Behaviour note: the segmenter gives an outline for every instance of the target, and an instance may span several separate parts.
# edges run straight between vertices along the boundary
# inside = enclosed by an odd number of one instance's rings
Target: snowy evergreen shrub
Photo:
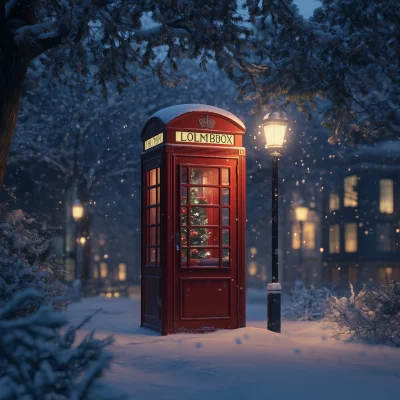
[[[27,315],[35,310],[42,304],[48,304],[54,306],[57,311],[63,309],[67,304],[64,298],[65,288],[61,281],[63,277],[63,269],[50,248],[50,240],[32,227],[34,220],[30,218],[21,210],[7,211],[5,206],[1,204],[0,209],[0,310],[9,301],[16,292],[29,288],[38,290],[42,295],[35,304],[30,303],[28,307],[26,302],[23,310],[21,309],[19,315]]]
[[[316,288],[312,285],[308,288],[304,287],[296,287],[291,292],[291,304],[288,306],[283,308],[283,317],[292,320],[311,320],[309,321],[319,320],[325,317],[328,311],[328,302],[332,295],[331,291],[325,287]]]
[[[350,283],[350,296],[339,298],[333,297],[329,300],[332,312],[329,316],[329,320],[337,323],[337,328],[336,335],[345,334],[350,334],[357,338],[373,343],[390,343],[400,346],[400,282],[391,280],[376,287],[365,287],[356,295]]]
[[[0,312],[0,399],[5,400],[20,399],[29,400],[72,399],[76,400],[88,398],[95,380],[109,364],[111,356],[103,349],[114,340],[110,337],[100,340],[93,337],[93,332],[89,333],[79,344],[74,345],[77,330],[92,317],[87,318],[78,326],[65,329],[65,333],[61,334],[60,330],[66,328],[67,320],[65,315],[56,311],[50,306],[42,306],[28,316],[16,318],[16,314],[27,304],[37,303],[42,296],[37,290],[27,289],[15,295],[12,299]],[[109,399],[115,398],[110,395]]]

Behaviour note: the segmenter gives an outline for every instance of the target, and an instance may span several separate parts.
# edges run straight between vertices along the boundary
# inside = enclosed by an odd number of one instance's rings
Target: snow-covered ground
[[[149,330],[140,328],[140,297],[136,293],[130,298],[107,299],[102,297],[86,299],[69,307],[68,314],[72,323],[76,323],[99,308],[104,309],[86,326],[87,330],[96,329],[98,338],[112,333],[116,340],[111,349],[115,356],[111,368],[104,377],[105,381],[124,390],[131,399],[264,399],[311,399],[335,400],[380,399],[387,400],[400,398],[400,349],[387,346],[374,346],[345,339],[332,338],[333,329],[320,323],[283,321],[281,334],[270,333],[266,328],[266,316],[265,293],[250,291],[248,296],[247,313],[247,328],[203,334],[179,334],[163,337]]]

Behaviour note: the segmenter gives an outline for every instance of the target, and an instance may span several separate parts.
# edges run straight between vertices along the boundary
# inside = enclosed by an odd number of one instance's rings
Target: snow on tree
[[[109,364],[112,356],[104,351],[105,347],[111,344],[113,340],[110,336],[102,340],[94,338],[94,332],[89,333],[79,344],[75,344],[76,335],[79,328],[87,322],[90,317],[85,319],[79,326],[67,328],[67,320],[64,314],[56,312],[51,306],[42,306],[29,316],[19,317],[19,310],[24,309],[33,304],[43,303],[40,293],[32,289],[27,289],[15,295],[0,311],[0,395],[3,400],[20,399],[81,399],[88,398],[95,381]],[[65,333],[60,331],[66,328]]]
[[[60,310],[66,307],[67,303],[64,297],[65,287],[62,283],[63,275],[63,269],[56,259],[50,248],[50,240],[29,225],[34,224],[34,220],[30,218],[21,210],[15,210],[8,212],[3,204],[0,208],[0,308],[5,306],[14,294],[28,288],[35,289],[41,293],[40,302],[25,309],[19,311],[20,315],[26,315],[31,313],[42,304],[49,304]]]
[[[391,280],[383,284],[373,287],[365,287],[357,294],[353,291],[353,287],[350,283],[350,296],[340,298],[332,297],[330,301],[331,312],[328,318],[333,322],[337,323],[337,328],[336,335],[349,334],[372,343],[390,343],[400,346],[400,282]]]
[[[119,91],[137,80],[138,71],[145,69],[157,76],[161,83],[172,85],[182,82],[183,75],[177,72],[179,59],[196,59],[204,69],[210,59],[215,59],[219,67],[229,72],[233,67],[232,50],[239,46],[249,34],[249,28],[241,25],[243,18],[238,14],[235,0],[220,2],[209,0],[201,1],[163,0],[155,2],[151,0],[116,0],[110,1],[66,0],[39,1],[23,0],[6,0],[2,10],[4,14],[2,39],[0,49],[0,186],[4,179],[9,148],[12,141],[23,85],[29,68],[33,69],[33,80],[47,78],[52,83],[60,81],[68,85],[83,85],[92,90],[98,83],[106,95],[108,83],[112,83]]]
[[[271,0],[260,3],[255,0],[247,0],[250,18],[257,31],[249,46],[255,48],[249,51],[253,64],[245,69],[247,74],[238,75],[238,86],[243,98],[252,98],[257,100],[260,106],[271,104],[286,105],[292,101],[311,118],[316,113],[323,115],[323,124],[333,133],[330,142],[338,142],[342,134],[352,141],[360,136],[370,140],[388,133],[400,134],[400,70],[398,66],[398,56],[400,45],[400,38],[398,34],[400,1],[393,2],[368,0],[355,2],[350,0],[323,0],[309,20],[302,18],[292,0]]]

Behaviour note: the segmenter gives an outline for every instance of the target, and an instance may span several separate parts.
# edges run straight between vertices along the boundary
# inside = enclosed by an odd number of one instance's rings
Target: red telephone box
[[[169,107],[159,111],[150,118],[142,131],[143,151],[141,156],[142,174],[142,198],[141,325],[158,331],[165,335],[169,333],[191,331],[201,332],[218,329],[233,329],[245,326],[245,187],[245,150],[242,146],[242,137],[245,132],[245,125],[236,116],[222,109],[205,105],[189,104]]]

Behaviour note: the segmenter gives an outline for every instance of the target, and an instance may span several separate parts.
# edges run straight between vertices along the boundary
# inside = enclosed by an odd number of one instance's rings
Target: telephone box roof
[[[245,126],[243,122],[236,116],[230,112],[220,108],[208,105],[200,104],[182,104],[168,107],[160,110],[153,114],[149,119],[156,118],[160,119],[164,124],[167,124],[176,118],[182,115],[192,112],[207,112],[219,114],[229,119],[244,130],[245,130]]]

